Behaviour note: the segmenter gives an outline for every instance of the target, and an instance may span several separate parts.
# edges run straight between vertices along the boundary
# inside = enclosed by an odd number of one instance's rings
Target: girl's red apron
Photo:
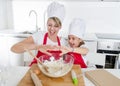
[[[74,58],[74,64],[78,64],[82,67],[80,68],[87,68],[87,65],[85,63],[81,54],[73,52],[69,52],[68,54],[73,56]]]
[[[59,54],[62,52],[60,51],[47,51],[51,53],[52,53],[53,56],[57,58],[58,56],[59,58]],[[44,36],[43,45],[46,45],[47,41],[48,34],[47,32]],[[36,56],[38,58],[43,55],[47,55],[44,53],[42,53],[39,49],[38,52]],[[31,66],[33,64],[37,63],[37,61],[38,60],[34,59],[33,60],[29,66]],[[60,41],[58,35],[57,38],[58,46],[61,46]],[[48,55],[48,57],[49,57],[49,56]]]

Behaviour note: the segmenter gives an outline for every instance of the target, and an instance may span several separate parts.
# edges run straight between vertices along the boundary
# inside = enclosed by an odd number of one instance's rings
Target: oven
[[[105,41],[98,41],[97,46],[97,53],[104,53],[105,55],[105,68],[120,68],[119,60],[120,58],[119,59],[120,53],[120,42],[115,42],[107,40],[103,40]]]

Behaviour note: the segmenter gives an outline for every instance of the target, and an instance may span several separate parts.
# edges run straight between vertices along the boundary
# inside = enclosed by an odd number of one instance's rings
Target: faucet
[[[39,29],[37,23],[38,22],[37,19],[38,15],[37,17],[37,12],[35,10],[31,10],[29,13],[29,17],[30,16],[32,12],[33,13],[36,15],[36,31],[40,30]]]

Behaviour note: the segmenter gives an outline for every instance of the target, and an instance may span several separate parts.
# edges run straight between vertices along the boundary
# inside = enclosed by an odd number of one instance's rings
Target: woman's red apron
[[[80,68],[87,68],[87,65],[85,63],[81,54],[73,52],[69,52],[68,54],[72,55],[74,58],[74,64],[78,64],[82,67]]]
[[[53,56],[57,58],[57,57],[61,57],[59,56],[61,52],[62,51],[47,51],[51,53],[52,53]],[[43,45],[46,45],[47,41],[48,34],[47,32],[44,36]],[[38,52],[36,56],[38,58],[43,55],[47,55],[39,50],[38,51]],[[29,66],[31,66],[33,64],[37,63],[37,61],[38,60],[34,59],[33,60]],[[61,46],[60,41],[58,35],[57,38],[58,46]],[[48,57],[49,57],[49,56],[48,55]]]

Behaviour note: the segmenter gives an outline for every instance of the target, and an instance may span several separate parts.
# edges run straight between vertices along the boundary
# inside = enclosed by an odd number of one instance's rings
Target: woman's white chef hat
[[[65,14],[65,10],[64,5],[60,4],[56,2],[53,2],[48,6],[47,11],[48,18],[51,17],[55,17],[59,18],[61,22],[64,20]]]
[[[74,20],[70,23],[69,30],[69,34],[67,35],[73,35],[79,38],[83,39],[85,32],[85,23],[82,19],[78,18],[77,18],[73,19]]]

